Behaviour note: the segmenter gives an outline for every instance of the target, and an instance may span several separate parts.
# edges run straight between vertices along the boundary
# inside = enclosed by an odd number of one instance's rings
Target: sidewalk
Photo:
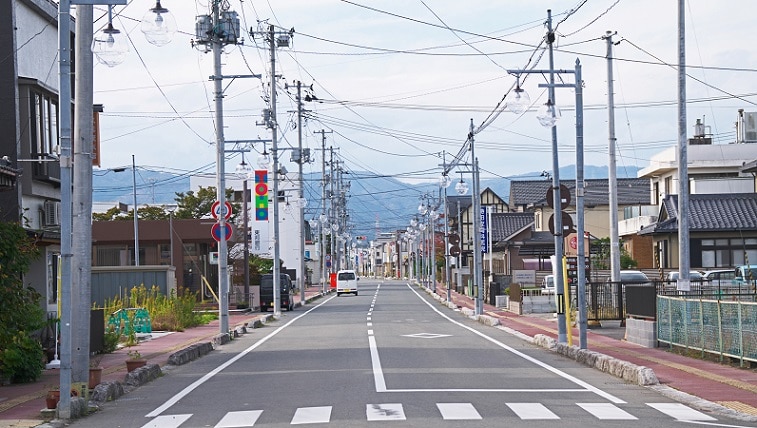
[[[218,319],[206,325],[190,328],[182,332],[153,332],[152,337],[129,349],[123,348],[109,354],[103,354],[99,365],[103,368],[102,381],[123,381],[126,373],[125,361],[129,350],[137,350],[151,364],[159,364],[162,368],[166,365],[169,357],[172,353],[196,343],[209,342],[220,333]],[[43,423],[41,412],[46,406],[44,398],[51,387],[59,385],[60,373],[57,369],[44,370],[41,377],[37,382],[22,384],[13,384],[0,387],[0,428],[34,427]],[[229,326],[231,330],[237,326],[244,325],[266,317],[266,313],[254,312],[233,313],[229,314]],[[321,287],[306,288],[306,302],[321,295]],[[296,307],[300,305],[300,294],[296,293],[294,299]]]
[[[659,391],[676,399],[706,410],[713,407],[710,402],[738,413],[746,420],[757,421],[757,369],[740,368],[676,354],[663,348],[647,348],[623,340],[624,328],[612,327],[606,330],[601,327],[589,329],[587,333],[587,349],[594,351],[640,366],[651,368],[660,382],[660,386],[651,386]],[[485,314],[499,319],[501,325],[531,337],[540,334],[556,339],[558,332],[556,318],[551,317],[518,315],[484,303]],[[473,299],[451,290],[451,301],[459,307],[474,309]],[[446,299],[446,287],[437,284],[436,293]],[[578,346],[578,328],[572,328],[573,345]]]

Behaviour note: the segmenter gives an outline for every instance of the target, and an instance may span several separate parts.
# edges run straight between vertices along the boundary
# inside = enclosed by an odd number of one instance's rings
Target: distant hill
[[[382,233],[407,228],[411,217],[417,213],[421,195],[427,194],[438,195],[439,189],[434,183],[420,184],[408,184],[391,177],[377,177],[372,173],[354,172],[344,176],[344,181],[350,183],[349,196],[347,203],[350,223],[354,226],[351,235],[365,235],[373,240],[377,227]],[[189,177],[160,172],[137,170],[137,204],[175,204],[175,193],[190,191]],[[121,202],[131,205],[133,200],[133,183],[131,169],[117,173],[96,171],[93,177],[93,202]],[[514,180],[545,180],[549,178],[540,171],[502,178],[481,180],[481,189],[490,188],[507,202],[509,198],[510,183]],[[309,201],[306,211],[306,220],[321,214],[321,174],[310,174],[305,176],[305,196]],[[585,166],[584,175],[586,179],[596,179],[607,178],[607,166]],[[560,180],[575,180],[575,165],[560,168]],[[618,178],[636,178],[637,167],[618,169]],[[448,194],[454,194],[454,178],[453,183],[448,190]]]

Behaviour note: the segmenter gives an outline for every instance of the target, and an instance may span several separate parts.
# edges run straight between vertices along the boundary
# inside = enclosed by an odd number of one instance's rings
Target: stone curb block
[[[481,323],[487,326],[496,326],[500,325],[500,321],[498,318],[486,315],[479,315],[477,319],[479,323]]]
[[[640,366],[612,357],[593,351],[581,349],[576,346],[570,346],[558,343],[552,338],[542,334],[538,334],[534,336],[534,343],[540,346],[575,360],[575,361],[622,379],[628,382],[642,386],[657,385],[659,381],[652,369],[644,366]]]
[[[96,402],[101,403],[114,400],[118,398],[124,394],[124,389],[122,384],[117,381],[107,381],[97,385],[92,391],[90,396],[90,400]]]
[[[126,374],[124,380],[124,384],[128,386],[134,386],[132,387],[140,386],[160,377],[162,373],[160,366],[157,364],[148,364],[133,371]]]
[[[185,364],[197,359],[209,353],[213,350],[213,346],[211,342],[195,343],[172,354],[168,358],[168,364],[177,366]]]
[[[214,349],[222,345],[229,343],[231,339],[230,335],[226,333],[220,333],[212,337],[211,342]]]

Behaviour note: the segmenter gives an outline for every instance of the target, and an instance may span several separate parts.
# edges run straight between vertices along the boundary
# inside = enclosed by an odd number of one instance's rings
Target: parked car
[[[705,278],[703,276],[700,272],[694,271],[689,272],[689,281],[701,281]],[[668,273],[666,277],[666,281],[671,282],[676,282],[679,278],[679,271],[674,271]]]
[[[719,270],[713,270],[705,271],[703,275],[703,280],[708,284],[714,287],[721,288],[731,286],[735,277],[735,269],[721,269]]]
[[[273,274],[261,274],[260,295],[260,307],[262,312],[266,312],[269,308],[274,309],[274,303],[273,280]],[[292,287],[292,282],[290,276],[281,272],[279,285],[280,289],[280,298],[279,300],[280,308],[288,311],[292,311],[294,307],[294,304],[291,293]]]
[[[543,278],[541,286],[541,294],[556,294],[555,283],[555,275],[548,275]]]
[[[637,270],[620,270],[620,282],[624,284],[652,284],[646,274],[641,271]]]
[[[743,265],[735,267],[735,276],[733,282],[734,285],[740,286],[745,285],[749,285],[753,286],[757,285],[757,265]]]

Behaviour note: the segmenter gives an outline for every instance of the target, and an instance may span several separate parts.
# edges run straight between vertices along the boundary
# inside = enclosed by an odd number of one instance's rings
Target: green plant
[[[129,359],[136,360],[142,359],[142,356],[140,352],[136,350],[132,350],[127,352],[127,357],[128,355]]]
[[[120,335],[113,326],[109,326],[107,331],[104,334],[103,353],[112,353],[118,348],[118,344],[120,339]]]
[[[90,357],[89,366],[91,368],[99,368],[100,366],[100,362],[102,361],[103,355],[101,354],[95,354]]]

